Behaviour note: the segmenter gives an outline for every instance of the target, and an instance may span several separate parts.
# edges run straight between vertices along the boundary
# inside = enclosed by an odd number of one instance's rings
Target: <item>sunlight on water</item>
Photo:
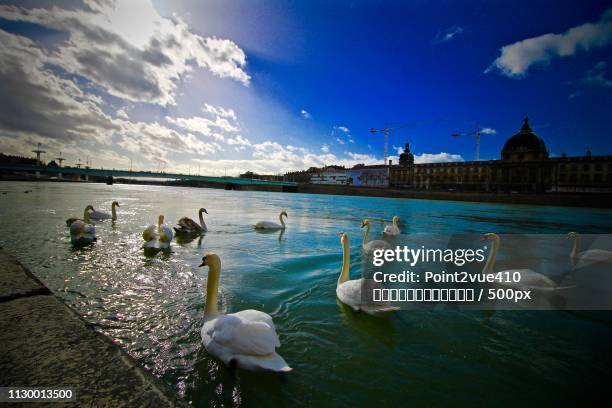
[[[335,287],[341,263],[341,249],[337,233],[344,231],[351,237],[353,278],[361,268],[360,245],[361,219],[388,220],[399,214],[405,233],[564,233],[574,229],[584,233],[611,233],[612,211],[604,210],[542,207],[399,199],[248,192],[148,186],[54,183],[1,183],[0,212],[2,219],[0,243],[97,328],[120,344],[125,350],[195,405],[307,405],[369,403],[433,402],[437,405],[472,401],[471,393],[479,393],[484,404],[500,398],[506,404],[524,402],[522,395],[539,395],[546,404],[583,393],[594,380],[605,378],[610,367],[609,346],[612,340],[612,318],[604,313],[500,312],[485,326],[482,314],[455,311],[400,313],[387,320],[352,313],[336,302]],[[254,307],[273,316],[282,344],[280,352],[295,370],[287,378],[229,370],[207,355],[200,342],[206,269],[196,267],[206,251],[215,251],[222,259],[220,310],[231,312]],[[210,230],[203,238],[181,243],[173,241],[171,252],[148,257],[143,253],[141,232],[162,213],[170,225],[184,215],[196,219],[199,207],[208,209],[207,223]],[[103,221],[96,224],[98,240],[92,247],[72,249],[65,218],[81,215],[86,204],[108,211],[113,200],[120,201],[118,222]],[[281,208],[289,213],[286,233],[256,233],[251,225],[260,220],[277,221]],[[375,220],[372,233],[379,234],[383,223]]]

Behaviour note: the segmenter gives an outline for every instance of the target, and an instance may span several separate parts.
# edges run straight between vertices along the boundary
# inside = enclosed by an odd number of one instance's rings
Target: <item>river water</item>
[[[236,191],[153,186],[53,183],[1,182],[0,187],[0,243],[99,330],[120,344],[125,350],[195,406],[264,406],[414,404],[420,405],[565,404],[609,384],[612,355],[612,315],[602,312],[579,313],[514,311],[498,312],[484,324],[483,312],[449,311],[403,311],[385,320],[352,313],[337,303],[335,289],[342,259],[338,233],[344,230],[351,238],[353,278],[360,267],[361,219],[388,219],[399,214],[405,233],[565,233],[574,229],[585,233],[612,233],[612,211],[604,210],[381,198]],[[222,258],[220,309],[229,313],[249,308],[259,309],[273,316],[282,345],[279,351],[294,369],[287,377],[228,369],[207,354],[200,343],[206,269],[197,267],[204,252],[214,251]],[[171,225],[184,215],[196,219],[199,207],[207,208],[209,232],[200,240],[172,243],[172,252],[149,257],[143,253],[141,232],[162,213]],[[80,215],[87,204],[108,211],[113,200],[120,201],[118,222],[103,221],[96,225],[98,240],[92,247],[73,249],[64,219]],[[251,225],[260,220],[277,221],[281,208],[289,213],[287,232],[267,234],[256,233]],[[374,222],[373,233],[379,234],[383,224]]]

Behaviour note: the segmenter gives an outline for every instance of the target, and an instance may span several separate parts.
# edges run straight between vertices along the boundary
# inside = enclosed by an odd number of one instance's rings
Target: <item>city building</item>
[[[453,190],[522,192],[567,191],[612,191],[612,156],[593,156],[590,151],[584,156],[569,157],[565,156],[551,158],[543,139],[536,135],[530,126],[526,116],[518,133],[509,138],[504,145],[499,160],[415,164],[409,160],[404,160],[402,164],[390,167],[390,186],[398,188]]]
[[[389,173],[390,165],[370,165],[368,166],[361,164],[355,166],[349,170],[349,177],[348,184],[356,186],[379,187],[389,187]]]
[[[348,185],[348,173],[346,169],[342,166],[327,166],[317,172],[312,173],[309,181],[313,184],[319,184],[342,185]]]

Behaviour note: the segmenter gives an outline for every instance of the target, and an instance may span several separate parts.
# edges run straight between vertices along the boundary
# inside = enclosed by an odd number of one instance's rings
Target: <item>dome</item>
[[[528,117],[526,116],[520,131],[507,140],[502,150],[501,155],[502,160],[520,161],[535,160],[539,160],[548,158],[548,151],[543,140],[534,133],[530,127]]]

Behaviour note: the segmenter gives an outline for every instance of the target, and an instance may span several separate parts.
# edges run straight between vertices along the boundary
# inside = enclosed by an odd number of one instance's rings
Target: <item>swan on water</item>
[[[145,240],[144,249],[168,249],[173,237],[173,233],[171,228],[166,224],[164,224],[164,216],[159,214],[157,226],[153,224],[149,225],[143,232],[143,239]]]
[[[371,225],[370,220],[366,219],[362,223],[361,228],[367,227],[363,237],[362,249],[367,253],[372,252],[377,249],[390,249],[392,245],[383,240],[369,240],[370,235]]]
[[[345,233],[341,233],[340,238],[343,250],[343,259],[342,266],[336,289],[336,295],[340,301],[351,308],[355,311],[361,311],[373,315],[388,313],[399,310],[399,308],[391,306],[388,302],[373,302],[373,295],[373,290],[385,288],[380,284],[369,279],[364,279],[350,280],[350,249],[348,235]],[[362,297],[362,288],[370,292],[366,294],[366,298],[371,300],[368,304]]]
[[[280,342],[273,323],[272,317],[263,312],[255,310],[245,310],[230,314],[223,314],[218,311],[217,299],[221,267],[220,257],[213,253],[208,253],[202,259],[201,267],[208,265],[209,269],[206,290],[206,299],[204,317],[204,324],[201,330],[201,336],[203,344],[208,353],[218,358],[230,367],[234,366],[251,371],[269,371],[281,373],[285,373],[292,370],[281,356],[276,352],[276,348],[280,347]]]
[[[177,235],[184,235],[201,234],[207,231],[207,226],[205,222],[203,217],[203,213],[209,214],[205,208],[200,208],[198,213],[199,219],[199,224],[190,218],[188,217],[182,217],[178,222],[176,227],[173,227]]]
[[[72,222],[70,226],[70,230],[71,240],[72,244],[77,245],[86,245],[96,241],[95,230],[95,226],[91,224],[89,218],[90,214],[89,211],[94,209],[90,204],[84,209],[83,220],[77,219]]]
[[[496,285],[503,286],[525,288],[557,288],[558,284],[547,276],[529,269],[516,269],[500,271],[495,272],[493,268],[500,245],[500,237],[494,233],[488,233],[484,235],[485,239],[491,242],[491,249],[482,272],[484,274],[496,273],[501,272],[502,274],[516,272],[520,272],[520,282],[496,282]]]
[[[599,262],[612,262],[612,251],[600,249],[591,249],[580,252],[581,242],[580,235],[576,232],[571,232],[566,235],[573,240],[573,246],[570,255],[571,262],[573,267],[579,266],[587,266],[584,264],[591,264]]]
[[[287,212],[285,211],[281,211],[279,215],[280,224],[274,222],[266,221],[260,221],[255,224],[255,228],[258,229],[283,229],[283,231],[286,227],[283,217],[283,216],[288,218]]]
[[[117,201],[113,201],[111,207],[111,212],[102,211],[98,210],[94,210],[90,213],[90,217],[92,220],[96,220],[111,219],[112,221],[116,221],[117,219],[116,207],[120,207],[119,203]]]
[[[399,220],[399,216],[394,216],[392,220],[392,224],[390,225],[386,225],[383,231],[383,236],[396,236],[400,234],[400,230],[398,224]]]

